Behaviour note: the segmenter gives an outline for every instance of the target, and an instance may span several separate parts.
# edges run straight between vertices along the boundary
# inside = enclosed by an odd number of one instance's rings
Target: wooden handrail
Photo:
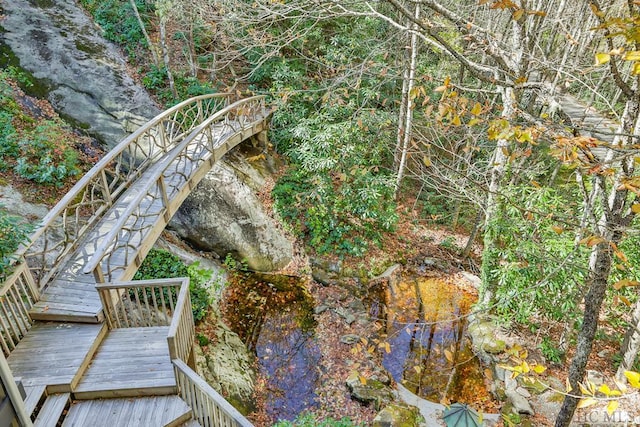
[[[183,151],[215,123],[222,119],[226,121],[232,112],[237,110],[241,111],[244,106],[256,102],[264,102],[265,96],[254,96],[254,97],[243,99],[232,104],[217,112],[208,118],[197,127],[173,149],[173,154],[166,157],[154,173],[140,189],[135,199],[130,202],[125,210],[119,214],[119,218],[110,231],[103,239],[91,258],[83,268],[83,273],[88,274],[98,269],[101,262],[125,224],[129,220],[132,213],[136,210],[151,188],[156,185],[162,187],[162,178],[167,169]],[[163,203],[167,203],[167,198],[163,190]],[[208,138],[208,144],[214,145],[210,138]],[[100,272],[95,277],[105,277]],[[163,207],[167,209],[168,205]],[[266,115],[265,111],[261,112]],[[264,111],[264,104],[262,105]]]
[[[195,336],[194,321],[189,289],[189,279],[185,279],[182,283],[175,308],[172,318],[167,338],[169,349],[169,354],[171,359],[179,359],[187,362],[192,351]]]
[[[180,110],[185,106],[201,100],[218,97],[231,97],[232,93],[218,93],[214,94],[203,95],[188,99],[164,111],[138,129],[118,144],[94,165],[69,191],[42,220],[42,224],[31,234],[31,242],[40,237],[44,229],[51,225],[52,221],[61,214],[65,206],[78,197],[81,191],[91,179],[97,176],[110,163],[134,141],[165,118]],[[17,251],[16,255],[22,255],[31,244],[26,244]]]
[[[181,398],[191,407],[196,420],[204,427],[234,426],[239,427],[251,427],[254,425],[248,420],[236,409],[230,404],[217,392],[185,363],[179,359],[173,359],[174,370],[179,391]]]
[[[39,298],[39,294],[26,263],[22,262],[17,265],[15,270],[2,285],[0,292],[0,344],[5,355],[9,355],[10,351],[14,349],[18,343],[31,327],[33,322],[28,312]]]
[[[179,303],[184,308],[186,298],[190,313],[189,284],[189,278],[174,278],[168,279],[145,280],[97,284],[96,288],[100,296],[109,329],[136,327],[171,326],[174,321]],[[193,321],[190,326],[193,330]]]

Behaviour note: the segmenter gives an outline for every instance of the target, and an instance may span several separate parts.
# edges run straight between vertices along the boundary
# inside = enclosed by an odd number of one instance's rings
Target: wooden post
[[[33,424],[25,409],[23,397],[20,392],[4,355],[0,353],[0,377],[8,398],[14,410],[18,425],[25,427],[33,427]]]

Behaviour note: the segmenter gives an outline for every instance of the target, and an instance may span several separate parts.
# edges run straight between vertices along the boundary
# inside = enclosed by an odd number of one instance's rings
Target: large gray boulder
[[[102,32],[79,5],[73,0],[40,1],[26,0],[12,0],[0,2],[4,18],[1,22],[0,41],[15,55],[14,64],[27,71],[36,79],[35,88],[38,96],[45,96],[61,116],[82,128],[102,142],[106,147],[111,148],[160,111],[146,91],[134,81],[127,72],[126,63],[115,46],[102,38]]]
[[[293,254],[292,244],[277,227],[273,220],[265,214],[263,206],[252,188],[246,175],[239,179],[235,168],[238,161],[236,157],[233,166],[224,161],[219,161],[188,197],[173,218],[170,225],[181,237],[200,249],[216,252],[223,257],[230,253],[239,260],[245,260],[252,270],[266,272],[281,269],[291,261]]]

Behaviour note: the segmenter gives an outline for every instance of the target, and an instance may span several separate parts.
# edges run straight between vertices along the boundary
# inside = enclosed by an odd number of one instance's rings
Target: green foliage
[[[357,427],[358,425],[346,417],[339,420],[329,418],[322,420],[318,420],[313,414],[307,413],[303,413],[297,417],[294,421],[280,421],[273,426],[276,427]]]
[[[27,86],[32,85],[27,77],[14,68],[0,69],[0,142],[0,169],[6,169],[12,166],[18,175],[38,183],[62,186],[69,177],[77,176],[80,172],[80,168],[76,150],[69,143],[69,131],[60,120],[53,120],[35,119],[24,113],[16,98],[15,82],[18,81]]]
[[[383,232],[392,230],[397,220],[393,195],[394,178],[382,165],[388,162],[386,149],[392,138],[392,121],[387,113],[375,110],[359,111],[353,98],[346,103],[325,104],[315,113],[305,112],[306,116],[296,118],[275,116],[273,121],[281,125],[286,124],[293,127],[284,132],[291,140],[281,145],[290,147],[286,152],[295,165],[277,184],[273,192],[278,211],[293,227],[295,231],[308,239],[308,243],[319,253],[331,252],[359,256],[363,255],[370,241],[379,243]],[[303,106],[294,107],[299,113],[307,109]],[[283,115],[290,116],[291,111],[284,111]]]
[[[131,58],[135,58],[138,54],[140,47],[148,47],[144,35],[134,14],[134,12],[128,0],[81,0],[80,2],[93,17],[102,30],[105,38],[113,42],[120,44]],[[154,3],[141,0],[136,0],[136,4],[145,24],[148,24],[148,18],[145,22],[145,17],[152,16],[154,12],[152,8]]]
[[[496,295],[498,303],[497,312],[508,320],[515,320],[521,323],[535,322],[537,316],[553,320],[571,321],[579,315],[580,286],[585,276],[584,268],[587,258],[587,252],[583,246],[576,247],[574,240],[576,234],[564,230],[562,218],[573,219],[576,195],[560,193],[557,189],[523,186],[514,188],[508,197],[509,203],[505,203],[487,231],[493,234],[495,246],[485,249],[483,257],[493,257],[492,262],[485,264],[494,266],[491,271],[483,271],[483,280],[493,280],[497,285]]]
[[[11,270],[11,265],[14,260],[13,255],[20,245],[27,242],[30,234],[33,230],[33,226],[24,222],[23,218],[9,214],[4,207],[0,204],[0,280],[4,280]]]
[[[227,269],[242,272],[248,272],[249,270],[248,265],[246,260],[237,261],[230,252],[229,254],[228,252],[223,263]]]
[[[67,178],[75,176],[81,172],[78,163],[77,152],[69,146],[61,129],[61,125],[52,121],[47,121],[24,133],[18,142],[19,152],[15,169],[18,174],[23,177],[39,183],[62,186]]]
[[[565,352],[557,347],[554,343],[550,337],[544,336],[541,342],[538,346],[546,360],[553,363],[559,364],[563,362],[565,357]]]
[[[152,249],[147,256],[135,275],[133,280],[149,280],[167,278],[189,277],[190,281],[190,290],[193,314],[196,321],[202,320],[206,315],[208,308],[211,303],[211,298],[207,286],[207,282],[212,278],[212,271],[207,269],[200,268],[199,262],[195,262],[191,265],[187,266],[175,255],[167,251]]]
[[[160,68],[151,65],[149,71],[145,73],[142,79],[143,84],[146,88],[155,93],[158,98],[168,106],[174,105],[183,100],[196,96],[213,93],[218,91],[214,84],[207,82],[202,82],[196,78],[183,72],[174,72],[173,74],[175,87],[178,94],[177,98],[174,97],[170,89],[167,75],[165,67]]]

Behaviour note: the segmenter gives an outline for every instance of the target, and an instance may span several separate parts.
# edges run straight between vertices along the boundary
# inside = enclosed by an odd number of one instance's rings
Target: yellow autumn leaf
[[[561,234],[565,231],[564,230],[562,227],[553,225],[555,226],[553,226],[551,227],[553,231],[557,234]]]
[[[612,396],[616,396],[621,395],[621,392],[617,390],[613,390],[606,384],[602,384],[598,389],[599,392],[604,394],[609,397]]]
[[[624,54],[623,58],[624,60],[631,61],[639,61],[640,59],[640,51],[628,51]]]
[[[631,208],[632,212],[635,214],[640,213],[640,203],[634,203]]]
[[[640,282],[632,280],[626,279],[622,279],[615,283],[613,286],[615,290],[618,290],[624,287],[639,286]]]
[[[459,126],[461,125],[461,121],[459,116],[457,115],[455,115],[451,123],[455,126]]]
[[[593,395],[593,393],[581,383],[579,383],[579,388],[581,392],[583,395],[587,395],[589,396]]]
[[[445,357],[449,362],[453,363],[453,355],[451,351],[447,349],[445,349],[444,352]]]
[[[585,399],[581,399],[577,406],[578,409],[585,408],[593,405],[598,403],[598,400],[593,398],[583,398]]]
[[[512,16],[515,21],[521,20],[520,19],[523,15],[525,11],[524,9],[519,9],[515,11]]]
[[[367,383],[367,379],[362,375],[358,375],[358,378],[360,382],[362,385],[366,385]]]
[[[483,121],[477,118],[473,118],[468,122],[468,126],[475,126],[477,124],[482,122]]]
[[[416,364],[413,368],[416,372],[416,373],[420,374],[422,371],[422,370],[421,366],[417,365]]]
[[[538,374],[541,374],[546,371],[547,368],[545,366],[541,365],[538,364],[533,367],[533,371]]]
[[[619,406],[619,402],[616,400],[611,400],[607,406],[607,413],[608,413],[610,417],[618,407]]]
[[[476,102],[471,110],[471,114],[472,114],[475,116],[477,116],[481,114],[482,112],[482,107],[480,103],[478,102]]]
[[[596,61],[596,65],[601,65],[606,63],[610,61],[611,57],[608,53],[597,53],[595,56]]]
[[[423,162],[426,167],[428,167],[432,166],[432,163],[430,157],[426,156],[423,157]]]
[[[391,353],[391,351],[390,344],[387,342],[385,342],[385,347],[384,345],[385,351],[387,354]]]
[[[634,388],[640,389],[640,373],[631,371],[625,371],[624,374],[628,381],[630,385]]]
[[[640,62],[635,62],[633,66],[632,73],[633,74],[635,75],[640,74]]]
[[[565,381],[566,394],[567,393],[571,393],[573,390],[573,388],[570,383],[568,377]]]

